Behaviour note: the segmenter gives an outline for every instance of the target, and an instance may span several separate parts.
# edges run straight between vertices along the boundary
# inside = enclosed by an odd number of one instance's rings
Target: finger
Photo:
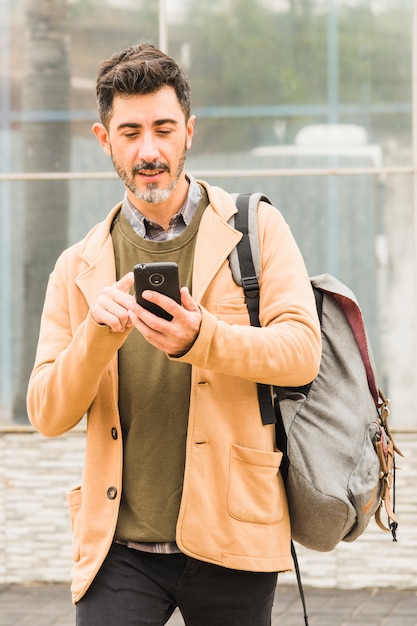
[[[153,290],[146,290],[142,293],[142,297],[146,300],[155,304],[167,312],[173,317],[178,314],[181,310],[181,306],[171,298],[165,295],[160,293]]]
[[[134,282],[134,277],[133,272],[129,272],[118,281],[117,282],[113,284],[116,288],[127,293],[128,293],[133,286]]]
[[[125,328],[129,320],[127,311],[129,304],[133,298],[120,289],[112,285],[113,286],[104,288],[102,293],[92,307],[91,312],[94,320],[98,323],[107,325],[114,331],[119,332]]]
[[[121,320],[118,316],[102,307],[98,305],[94,305],[91,310],[91,314],[94,321],[98,324],[107,326],[114,332],[120,332],[124,331],[127,326],[128,321],[130,321],[127,316],[125,322]]]

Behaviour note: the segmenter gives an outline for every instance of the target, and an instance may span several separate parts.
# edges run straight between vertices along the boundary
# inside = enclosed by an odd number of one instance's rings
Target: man
[[[105,153],[110,156],[126,190],[124,200],[79,243],[65,251],[58,260],[47,289],[36,360],[28,389],[28,410],[33,425],[46,436],[57,436],[74,427],[87,412],[87,445],[83,485],[68,494],[73,532],[73,599],[77,606],[77,626],[165,625],[177,605],[187,626],[267,626],[270,622],[277,572],[291,569],[289,516],[279,467],[282,455],[274,445],[274,426],[262,426],[255,382],[280,385],[302,385],[316,377],[320,358],[320,332],[312,293],[302,257],[279,211],[261,202],[258,219],[262,256],[260,315],[262,328],[251,328],[242,289],[234,282],[227,258],[242,236],[227,223],[237,209],[230,194],[185,174],[184,161],[193,139],[195,118],[190,113],[190,83],[173,60],[147,43],[128,48],[102,64],[97,81],[97,98],[101,121],[92,128]],[[176,261],[181,281],[181,304],[149,289],[142,295],[172,314],[172,322],[156,316],[138,305],[133,294],[133,265],[152,261]]]

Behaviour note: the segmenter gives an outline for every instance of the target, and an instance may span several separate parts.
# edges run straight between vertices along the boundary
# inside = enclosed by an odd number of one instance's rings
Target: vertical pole
[[[336,0],[328,0],[327,46],[327,57],[328,79],[327,91],[328,99],[328,122],[336,124],[339,122],[339,47],[338,24],[338,17],[337,4]]]
[[[413,161],[413,222],[414,248],[413,262],[414,266],[412,271],[414,280],[413,281],[414,288],[413,299],[413,307],[415,307],[417,300],[417,0],[414,0],[413,13],[412,40],[412,135],[413,147],[412,145]],[[413,330],[414,336],[414,355],[417,355],[417,325],[415,321]],[[417,369],[414,364],[414,396],[417,389]]]
[[[0,185],[0,283],[1,287],[0,310],[0,416],[11,413],[12,389],[12,356],[11,277],[11,204],[10,181],[3,181]],[[11,155],[10,122],[10,0],[0,0],[0,74],[1,78],[0,89],[0,170],[4,172],[10,171]]]
[[[339,55],[338,20],[337,9],[335,0],[328,0],[327,45],[327,94],[328,124],[337,124],[339,121]],[[336,276],[339,275],[339,185],[339,179],[333,176],[329,176],[327,180],[327,200],[328,206],[327,215],[328,223],[327,238],[328,260],[328,271]],[[335,167],[338,165],[337,158],[332,157],[331,167]]]
[[[159,17],[159,46],[160,50],[167,54],[168,54],[168,42],[167,19],[166,4],[166,0],[159,0],[159,5],[158,9]]]

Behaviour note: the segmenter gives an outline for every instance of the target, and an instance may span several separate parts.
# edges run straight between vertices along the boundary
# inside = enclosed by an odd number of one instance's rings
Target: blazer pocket
[[[79,486],[67,493],[66,496],[70,517],[72,532],[72,557],[74,562],[78,562],[80,559],[80,548],[81,540],[80,542],[81,532],[80,513],[82,496],[81,487]]]
[[[255,450],[232,444],[231,449],[228,495],[228,508],[231,516],[241,521],[262,524],[274,524],[282,519],[284,511],[282,485],[278,478],[278,473],[282,458],[282,453],[278,451],[274,452]]]
[[[215,305],[214,310],[215,315],[220,319],[234,323],[244,323],[248,324],[248,311],[245,299],[242,297],[236,297],[234,298],[230,298],[218,301]]]

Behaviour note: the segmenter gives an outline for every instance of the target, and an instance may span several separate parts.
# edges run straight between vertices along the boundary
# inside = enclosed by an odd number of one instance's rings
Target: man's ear
[[[188,120],[186,128],[186,146],[187,150],[190,149],[194,132],[194,128],[195,120],[196,116],[192,114]]]
[[[100,144],[103,150],[107,156],[111,156],[111,150],[108,132],[103,124],[99,123],[95,123],[92,127],[93,132]]]

